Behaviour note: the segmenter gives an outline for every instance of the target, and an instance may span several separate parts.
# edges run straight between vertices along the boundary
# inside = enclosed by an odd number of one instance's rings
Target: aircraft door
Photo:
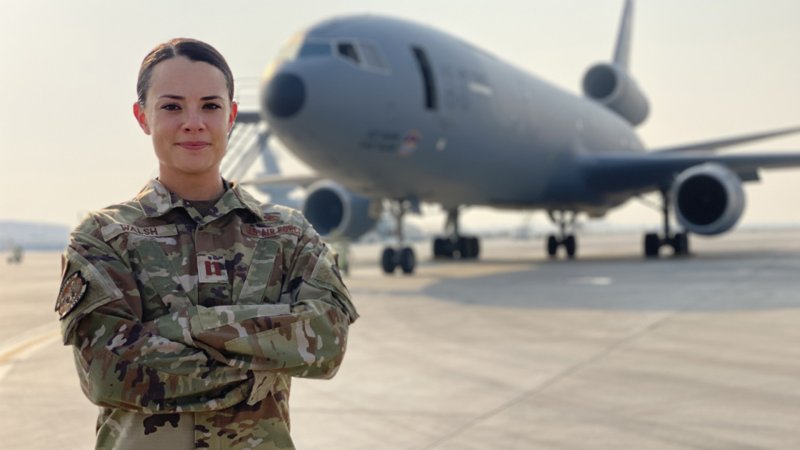
[[[438,101],[436,85],[434,76],[434,72],[426,51],[420,46],[412,46],[412,51],[423,81],[424,93],[424,105],[426,110],[432,111],[436,111],[438,107]]]

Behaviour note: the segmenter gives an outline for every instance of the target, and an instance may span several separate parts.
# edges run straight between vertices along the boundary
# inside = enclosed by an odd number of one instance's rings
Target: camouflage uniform
[[[291,377],[331,378],[343,359],[349,325],[358,317],[330,250],[299,212],[281,206],[262,206],[238,186],[230,186],[205,216],[154,179],[133,200],[90,214],[73,233],[65,257],[62,286],[57,303],[64,343],[72,346],[82,389],[90,400],[101,407],[97,427],[97,449],[291,449],[288,402]]]

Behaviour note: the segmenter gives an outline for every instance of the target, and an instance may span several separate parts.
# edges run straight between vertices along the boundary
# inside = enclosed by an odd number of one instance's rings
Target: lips
[[[178,142],[177,145],[185,149],[190,150],[200,150],[205,148],[211,144],[209,142],[201,141],[185,141],[181,142]]]

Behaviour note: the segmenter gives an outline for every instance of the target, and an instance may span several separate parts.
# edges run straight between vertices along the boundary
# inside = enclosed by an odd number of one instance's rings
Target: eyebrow
[[[185,100],[185,97],[183,96],[168,94],[163,95],[159,96],[159,99],[164,98],[172,99],[177,100]],[[201,100],[205,101],[214,100],[221,100],[222,98],[221,96],[217,95],[209,95],[211,96],[207,96],[201,97]]]

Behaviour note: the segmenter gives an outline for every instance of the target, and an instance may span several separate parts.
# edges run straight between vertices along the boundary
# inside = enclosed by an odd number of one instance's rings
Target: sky
[[[583,74],[594,63],[610,59],[623,1],[619,0],[511,0],[299,1],[234,0],[225,2],[201,0],[126,1],[86,0],[0,0],[0,95],[5,105],[0,110],[0,168],[0,220],[38,221],[73,226],[88,211],[131,198],[157,170],[151,144],[136,124],[131,111],[138,67],[145,54],[156,44],[180,35],[209,41],[225,55],[239,84],[252,86],[285,41],[294,33],[330,16],[360,13],[389,15],[418,21],[454,34],[577,95]],[[795,0],[641,0],[635,5],[631,73],[651,101],[651,115],[637,131],[648,147],[657,147],[800,124],[800,3]],[[746,185],[747,205],[741,224],[800,224],[800,169],[762,172],[762,183]],[[605,220],[611,224],[659,223],[660,216],[636,201],[610,213]],[[477,207],[464,215],[465,226],[485,227],[527,220],[520,214],[495,214]],[[748,145],[741,150],[800,150],[800,135]],[[543,213],[532,220],[545,222]]]

